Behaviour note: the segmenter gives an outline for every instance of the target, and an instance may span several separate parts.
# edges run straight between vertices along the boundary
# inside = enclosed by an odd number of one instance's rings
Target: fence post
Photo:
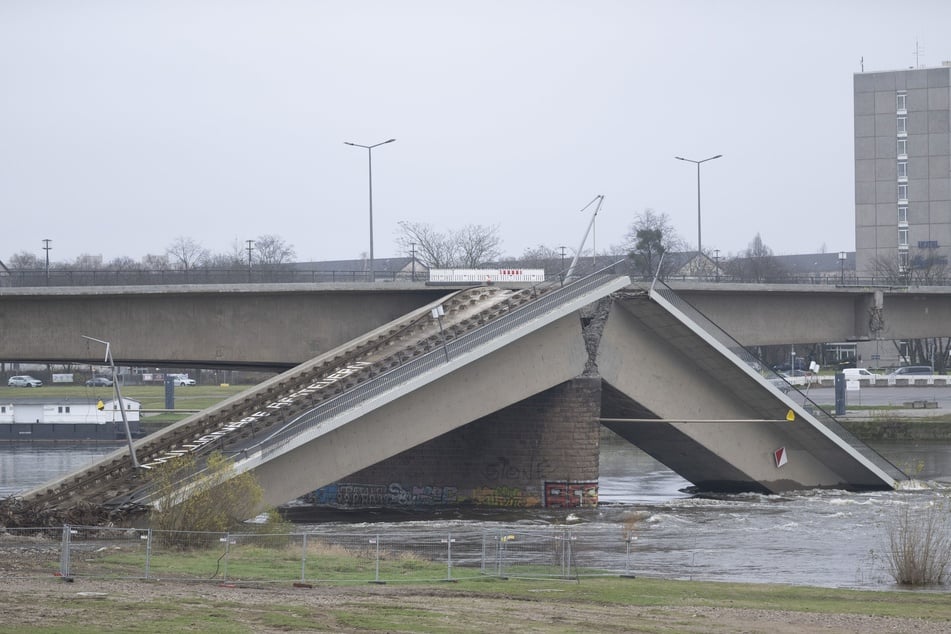
[[[307,544],[307,533],[303,533],[302,538],[301,566],[301,575],[300,579],[301,583],[305,582],[306,576],[306,566]]]
[[[226,548],[224,556],[223,581],[227,581],[228,577],[228,567],[230,556],[230,547],[231,543],[230,532],[225,534],[225,540]]]
[[[447,581],[452,581],[452,541],[451,532],[447,534]]]
[[[62,531],[60,565],[60,576],[66,578],[70,577],[70,540],[71,530],[69,524],[64,524]]]
[[[372,542],[376,544],[375,569],[375,576],[374,583],[381,583],[379,574],[380,572],[380,544],[379,535],[377,534]]]
[[[487,547],[486,539],[487,531],[483,529],[482,540],[482,555],[481,559],[480,570],[481,574],[486,574],[486,553]]]
[[[145,573],[145,578],[147,581],[150,577],[150,566],[152,546],[152,529],[148,528],[146,535],[146,550]]]
[[[572,537],[571,530],[566,528],[565,535],[566,543],[565,547],[566,567],[566,571],[565,578],[570,580],[571,576],[571,568],[572,546],[571,547]]]
[[[637,539],[632,530],[628,532],[626,540],[626,549],[625,572],[622,576],[622,578],[633,578],[636,576],[631,573],[630,567],[631,561],[632,545],[633,541]]]

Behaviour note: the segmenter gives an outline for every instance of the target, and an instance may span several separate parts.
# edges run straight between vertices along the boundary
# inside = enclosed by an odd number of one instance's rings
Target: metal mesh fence
[[[601,532],[562,527],[526,530],[521,528],[471,529],[444,532],[426,529],[340,532],[338,528],[301,533],[214,533],[104,527],[64,526],[60,528],[7,529],[0,532],[0,579],[52,576],[115,579],[143,579],[177,581],[326,583],[343,584],[368,583],[419,583],[453,581],[482,577],[574,579],[583,576],[632,574],[630,540],[621,531]]]

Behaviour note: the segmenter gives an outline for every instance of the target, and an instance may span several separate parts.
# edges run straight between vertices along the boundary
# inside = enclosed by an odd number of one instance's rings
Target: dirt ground
[[[169,606],[180,606],[186,618],[165,631],[200,631],[209,625],[200,619],[211,613],[223,617],[215,631],[285,632],[302,630],[348,632],[379,631],[372,620],[382,614],[392,615],[400,625],[387,631],[496,632],[646,632],[799,634],[803,632],[896,633],[934,634],[948,632],[949,623],[847,614],[824,614],[717,607],[651,607],[573,602],[562,604],[557,601],[558,588],[540,589],[537,599],[513,598],[502,593],[475,594],[458,591],[451,586],[405,586],[373,585],[354,587],[235,586],[160,582],[77,580],[72,583],[47,579],[0,580],[0,632],[21,632],[43,627],[67,628],[78,623],[105,631],[129,631],[148,616],[148,610],[169,610]],[[302,620],[276,623],[273,618],[284,610]],[[187,610],[196,615],[190,622]]]

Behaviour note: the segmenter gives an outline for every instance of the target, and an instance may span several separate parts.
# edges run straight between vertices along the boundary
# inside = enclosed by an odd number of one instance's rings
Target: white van
[[[842,371],[846,380],[850,380],[871,379],[879,377],[879,375],[877,375],[864,368],[847,368]]]

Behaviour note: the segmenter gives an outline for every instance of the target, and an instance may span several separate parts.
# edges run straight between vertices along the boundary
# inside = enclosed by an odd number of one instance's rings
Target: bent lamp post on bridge
[[[391,143],[397,140],[392,138],[385,141],[371,145],[364,145],[351,142],[344,142],[345,144],[356,147],[363,148],[368,150],[369,209],[369,275],[371,283],[375,281],[374,254],[373,223],[373,205],[372,182],[372,150],[375,148],[385,144]]]
[[[438,321],[440,331],[442,340],[444,353],[447,363],[449,362],[449,357],[446,339],[441,319],[445,315],[443,306],[441,304],[431,310],[432,317]]]
[[[697,204],[698,226],[698,246],[697,251],[698,255],[702,255],[701,228],[701,206],[700,183],[700,167],[703,163],[723,157],[722,153],[702,160],[695,160],[678,156],[675,156],[675,159],[696,164],[697,168]]]
[[[132,462],[135,468],[139,468],[139,464],[133,446],[132,439],[127,417],[125,406],[122,398],[115,366],[111,351],[111,346],[110,342],[105,341],[83,335],[81,336],[85,339],[106,345],[106,351],[105,360],[110,365],[114,391],[119,407]]]

